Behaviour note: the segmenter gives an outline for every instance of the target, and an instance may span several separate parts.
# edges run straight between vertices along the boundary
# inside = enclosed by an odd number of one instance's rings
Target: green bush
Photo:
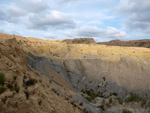
[[[85,97],[87,100],[91,102],[93,100],[97,97],[99,96],[99,94],[94,92],[95,91],[91,89],[89,90],[81,90],[83,93],[88,95],[88,97]]]
[[[112,107],[111,106],[111,104],[109,102],[105,104],[107,107],[108,108]]]
[[[113,101],[111,97],[109,100],[109,103],[112,103]]]
[[[7,88],[1,87],[0,88],[0,94],[2,94],[6,89]]]
[[[122,113],[131,113],[133,112],[126,109],[124,109],[123,108]]]
[[[28,77],[25,75],[24,74],[23,79],[26,79]]]
[[[18,93],[20,89],[15,83],[15,85],[14,90]]]
[[[16,80],[17,78],[17,76],[13,76],[13,79]]]
[[[103,78],[104,82],[106,79],[104,76]]]
[[[25,90],[24,92],[26,96],[26,100],[27,99],[29,98],[29,94],[28,90]]]
[[[35,81],[37,80],[33,79],[30,78],[29,80],[25,82],[25,85],[29,86],[32,85],[33,85],[37,82]]]
[[[8,83],[10,84],[7,84],[7,86],[11,91],[13,88],[12,84]]]
[[[115,92],[113,92],[112,95],[116,96],[119,95]]]
[[[144,107],[146,105],[147,101],[146,99],[143,99],[141,103],[141,106]]]
[[[99,108],[101,108],[104,112],[105,110],[105,106],[104,105],[100,105],[96,107]]]
[[[0,74],[0,85],[4,85],[5,80],[4,79],[4,75],[2,74]]]
[[[143,98],[140,97],[136,94],[131,93],[130,95],[126,100],[126,102],[130,102],[134,101],[137,102],[141,101]]]
[[[123,99],[121,98],[117,98],[117,99],[119,103],[119,104],[123,104]]]

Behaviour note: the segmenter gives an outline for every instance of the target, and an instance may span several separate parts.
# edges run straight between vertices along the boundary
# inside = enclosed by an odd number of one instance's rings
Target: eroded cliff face
[[[77,39],[78,44],[68,42],[60,40],[52,41],[54,40],[43,40],[39,39],[14,36],[16,39],[18,44],[22,45],[23,50],[25,55],[27,59],[27,64],[32,70],[36,70],[38,74],[39,73],[46,76],[53,84],[61,88],[65,88],[64,93],[67,94],[71,91],[70,95],[72,95],[73,105],[77,106],[78,105],[73,103],[79,103],[79,108],[71,113],[83,111],[83,108],[90,112],[95,113],[100,113],[105,111],[110,113],[114,112],[121,113],[123,109],[128,109],[136,113],[147,113],[150,108],[148,107],[150,103],[149,96],[150,86],[149,82],[150,76],[150,51],[148,48],[126,47],[120,47],[100,45],[94,43],[86,44],[81,44],[82,40]],[[90,40],[86,39],[86,42],[91,42],[91,38]],[[143,102],[145,107],[140,107]],[[13,37],[8,35],[8,39]],[[144,103],[146,101],[143,99],[147,99],[146,103]],[[6,37],[5,35],[0,37]],[[68,104],[65,105],[68,106]]]

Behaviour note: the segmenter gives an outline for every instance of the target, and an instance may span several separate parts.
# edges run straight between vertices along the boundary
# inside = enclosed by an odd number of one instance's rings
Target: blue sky
[[[45,39],[63,39],[70,38],[68,39],[77,38],[85,38],[92,37],[98,42],[103,41],[116,40],[114,39],[125,40],[148,39],[150,35],[150,0],[75,0],[17,0],[0,0],[0,32],[9,34],[13,34],[20,35],[26,37],[35,37]]]

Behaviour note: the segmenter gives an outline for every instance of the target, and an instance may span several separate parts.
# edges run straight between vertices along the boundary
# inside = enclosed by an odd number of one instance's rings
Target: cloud
[[[51,33],[47,33],[43,34],[44,37],[48,39],[50,38],[51,39],[56,39],[56,35],[55,35]]]
[[[48,4],[47,6],[46,0],[25,0],[27,1],[21,0],[13,0],[8,3],[6,5],[5,2],[2,3],[0,9],[0,20],[7,22],[14,23],[22,23],[25,17],[29,15],[30,14],[34,13],[38,13],[39,14],[41,12],[46,10],[47,8],[48,10]]]
[[[74,34],[68,31],[66,31],[65,30],[64,35],[68,37],[73,37]]]
[[[150,6],[149,8],[150,4],[150,1],[148,0],[120,0],[120,2],[117,8],[118,12],[123,15],[126,15],[127,17],[124,22],[125,25],[127,29],[134,30],[143,31],[141,32],[146,33],[150,34],[150,14],[149,16]]]
[[[103,31],[104,30],[97,28],[99,27],[93,26],[86,26],[82,27],[78,29],[77,28],[77,32],[76,30],[78,36],[89,37],[96,37],[100,36],[100,35]]]
[[[110,38],[125,37],[126,35],[126,33],[122,31],[119,30],[119,29],[112,27],[107,27],[106,29],[102,29],[95,26],[84,26],[86,27],[82,27],[77,30],[77,35],[87,37],[101,37]]]
[[[35,12],[38,13],[47,9],[48,9],[48,5],[47,2],[49,1],[45,0],[12,0],[12,3],[21,8],[29,12],[33,12],[31,13]]]
[[[28,17],[28,21],[27,22],[29,23],[27,23],[30,28],[38,29],[42,29],[46,30],[49,29],[53,29],[57,28],[58,29],[73,28],[75,27],[75,23],[74,22],[67,14],[54,10],[53,11],[39,15],[37,14],[33,14]]]
[[[125,39],[129,38],[125,32],[113,27],[108,27],[105,29],[99,28],[95,26],[84,26],[69,32],[70,31],[67,31],[63,34],[66,36],[70,37],[74,36],[81,37],[88,37],[101,38],[105,38],[118,39],[127,40]]]
[[[73,28],[75,27],[75,23],[71,17],[64,13],[56,10],[52,10],[50,6],[49,7],[49,2],[52,0],[25,0],[27,1],[21,0],[13,0],[8,4],[3,4],[1,5],[5,8],[0,7],[0,20],[6,22],[14,23],[16,24],[20,24],[27,27],[28,28],[35,30],[39,30],[58,29],[62,29]]]
[[[0,20],[3,20],[5,18],[5,14],[3,9],[1,9],[0,12]]]

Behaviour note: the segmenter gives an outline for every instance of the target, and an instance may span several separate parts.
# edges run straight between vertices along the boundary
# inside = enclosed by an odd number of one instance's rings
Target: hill
[[[23,37],[14,35],[0,34],[0,63],[1,61],[0,70],[1,75],[0,82],[1,93],[0,96],[0,107],[3,113],[8,113],[12,112],[17,113],[54,113],[99,113],[119,113],[123,112],[146,113],[150,110],[150,95],[149,93],[150,89],[149,84],[150,74],[150,49],[142,47],[133,47],[111,46],[97,44],[91,39],[75,39],[70,41],[62,40],[45,40],[29,37]]]

